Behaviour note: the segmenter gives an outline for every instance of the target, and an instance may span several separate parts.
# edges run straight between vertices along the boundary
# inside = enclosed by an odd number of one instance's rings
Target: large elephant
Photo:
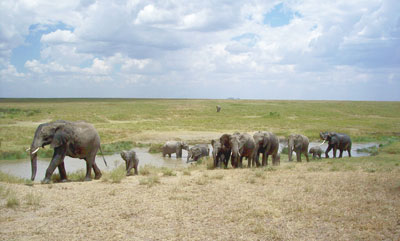
[[[207,144],[197,144],[189,149],[187,159],[187,164],[190,160],[191,157],[193,160],[193,161],[197,162],[200,158],[205,156],[209,156],[209,152],[210,152],[209,148]]]
[[[162,148],[163,156],[164,157],[167,155],[171,156],[172,153],[176,153],[176,158],[182,158],[182,149],[188,150],[189,148],[189,147],[185,142],[181,141],[169,141],[165,143]]]
[[[273,165],[279,165],[280,163],[280,155],[278,154],[279,146],[279,141],[278,137],[274,134],[269,132],[265,132],[257,131],[253,136],[255,143],[254,159],[257,166],[260,166],[259,159],[259,155],[263,153],[262,162],[262,166],[268,165],[268,156],[272,154],[272,161]]]
[[[214,167],[221,167],[221,163],[224,163],[225,168],[227,167],[228,163],[223,162],[226,160],[222,149],[221,144],[220,142],[216,140],[212,140],[211,143],[213,149],[212,154],[214,163]]]
[[[254,153],[255,147],[255,143],[252,136],[246,133],[241,134],[236,132],[232,135],[228,134],[221,135],[220,142],[223,149],[230,150],[231,154],[231,163],[234,168],[243,166],[242,163],[244,157],[248,158],[248,167],[250,167],[253,162]]]
[[[335,159],[336,157],[336,150],[339,149],[340,153],[339,158],[341,158],[343,153],[343,151],[347,151],[350,158],[351,156],[351,151],[352,143],[351,139],[348,135],[340,133],[332,132],[320,132],[320,138],[325,141],[328,141],[328,147],[326,151],[325,152],[326,158],[330,158],[328,154],[331,149],[333,149],[333,155]]]
[[[126,151],[122,151],[120,154],[123,160],[125,161],[126,165],[126,175],[128,176],[132,175],[131,170],[133,167],[134,169],[134,174],[137,175],[138,175],[138,168],[139,160],[135,151],[132,149],[133,150]]]
[[[30,148],[30,152],[32,171],[31,181],[35,179],[37,168],[37,153],[40,147],[43,147],[50,144],[51,147],[54,148],[54,153],[51,161],[47,169],[43,183],[49,183],[52,175],[56,167],[58,168],[62,182],[67,181],[67,177],[64,164],[64,160],[65,156],[69,156],[75,158],[85,159],[87,167],[85,181],[91,181],[91,170],[93,167],[95,174],[95,179],[99,179],[102,175],[100,170],[95,163],[95,159],[97,152],[100,148],[100,138],[95,128],[91,124],[84,122],[72,122],[60,120],[55,122],[44,123],[38,126],[35,133],[33,141]],[[103,158],[106,164],[104,157]]]
[[[309,140],[306,136],[297,134],[293,134],[288,137],[288,153],[289,161],[291,161],[294,159],[292,158],[293,150],[296,154],[297,162],[301,162],[301,154],[304,154],[306,158],[307,162],[309,162],[308,151],[309,144]]]

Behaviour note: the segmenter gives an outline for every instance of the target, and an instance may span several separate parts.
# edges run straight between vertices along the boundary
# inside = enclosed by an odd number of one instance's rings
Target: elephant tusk
[[[31,153],[32,154],[36,154],[34,153],[38,152],[39,148],[38,146],[38,148]]]
[[[31,149],[32,148],[28,148],[27,150],[26,148],[26,152],[30,151]]]
[[[320,146],[324,144],[326,140],[325,140],[318,146]]]

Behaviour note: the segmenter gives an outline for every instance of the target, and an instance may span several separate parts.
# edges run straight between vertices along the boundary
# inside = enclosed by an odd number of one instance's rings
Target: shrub
[[[150,146],[149,150],[147,151],[150,153],[160,153],[162,152],[162,148],[163,144],[156,144],[152,143]]]

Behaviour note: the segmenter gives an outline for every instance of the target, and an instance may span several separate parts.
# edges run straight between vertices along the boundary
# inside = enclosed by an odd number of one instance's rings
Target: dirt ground
[[[252,169],[204,170],[196,169],[176,172],[177,176],[163,176],[158,172],[159,182],[150,187],[143,182],[148,176],[130,176],[115,184],[101,181],[61,183],[45,185],[38,184],[32,185],[0,183],[3,192],[10,190],[20,200],[20,204],[13,208],[7,207],[5,199],[0,199],[0,240],[400,240],[400,174],[398,170],[381,173],[371,173],[360,170],[350,171],[338,171],[316,170],[313,163],[282,164],[279,168]]]

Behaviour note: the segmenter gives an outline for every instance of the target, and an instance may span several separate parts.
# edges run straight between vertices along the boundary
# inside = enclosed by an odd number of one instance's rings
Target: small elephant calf
[[[134,169],[134,175],[138,175],[138,168],[139,160],[137,157],[136,153],[133,149],[128,151],[123,151],[120,153],[122,158],[126,163],[126,171],[127,171],[126,175],[128,176],[132,175],[131,170],[133,167]]]
[[[310,147],[309,153],[312,154],[313,154],[313,159],[314,159],[318,156],[319,159],[321,159],[321,155],[323,151],[322,150],[320,147],[321,146],[316,146],[311,148]]]

